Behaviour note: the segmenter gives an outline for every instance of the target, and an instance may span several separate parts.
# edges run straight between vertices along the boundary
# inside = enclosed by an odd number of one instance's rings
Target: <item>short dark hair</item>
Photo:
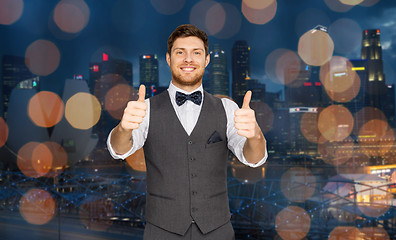
[[[205,50],[205,55],[209,55],[208,48],[208,38],[206,33],[195,26],[190,24],[185,24],[177,27],[172,33],[169,37],[167,43],[167,51],[169,55],[171,54],[171,50],[176,39],[179,38],[188,37],[192,36],[197,37],[203,41]]]

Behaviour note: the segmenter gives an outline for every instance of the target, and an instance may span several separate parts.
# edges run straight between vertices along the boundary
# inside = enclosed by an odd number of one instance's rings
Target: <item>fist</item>
[[[244,98],[242,108],[235,111],[235,116],[234,120],[235,124],[235,128],[237,129],[237,133],[241,136],[243,136],[249,139],[252,138],[257,137],[261,131],[256,121],[254,109],[253,111],[249,106],[251,98],[253,92],[249,91],[245,94]]]
[[[146,114],[147,105],[145,102],[145,96],[146,90],[144,85],[140,85],[139,92],[139,97],[137,101],[132,101],[128,102],[127,106],[124,110],[124,113],[121,120],[120,125],[123,130],[131,130],[138,129],[144,118]]]

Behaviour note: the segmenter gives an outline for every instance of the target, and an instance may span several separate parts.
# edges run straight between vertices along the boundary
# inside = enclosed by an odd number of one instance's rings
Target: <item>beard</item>
[[[190,76],[187,77],[187,78],[178,73],[174,71],[171,71],[172,76],[172,80],[181,85],[188,86],[193,86],[198,84],[202,80],[204,73],[204,71],[201,72],[203,73],[198,73],[194,75]]]

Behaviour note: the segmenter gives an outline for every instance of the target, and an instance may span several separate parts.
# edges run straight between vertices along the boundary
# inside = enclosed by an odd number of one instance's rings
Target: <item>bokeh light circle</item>
[[[84,0],[61,0],[56,6],[54,12],[54,20],[57,26],[63,31],[69,33],[77,33],[84,29],[88,22],[89,21],[90,13],[89,7],[87,5]]]
[[[261,10],[262,9],[264,9],[271,5],[276,0],[243,0],[241,1],[249,7],[249,8]]]
[[[143,148],[139,148],[135,153],[131,155],[126,158],[126,161],[131,168],[136,171],[141,172],[146,172],[146,168],[145,159]]]
[[[193,24],[201,29],[205,30],[208,34],[220,39],[226,39],[230,38],[239,32],[242,20],[240,12],[234,5],[227,3],[219,3],[215,1],[209,0],[200,1],[193,6],[191,10],[189,19],[191,24]]]
[[[150,2],[151,4],[158,13],[166,15],[172,15],[177,13],[183,8],[185,4],[185,0],[150,0]]]
[[[51,127],[55,125],[62,119],[64,111],[64,104],[61,98],[55,93],[47,91],[41,91],[33,96],[29,101],[28,108],[28,114],[30,118],[37,126],[44,127]]]
[[[365,0],[339,0],[342,4],[356,6],[354,5],[358,5],[364,1]]]
[[[346,54],[354,52],[361,44],[361,38],[362,30],[359,24],[355,21],[351,19],[346,18],[342,18],[337,20],[331,24],[328,30],[331,37],[334,42],[335,47],[334,51],[345,55]]]
[[[243,14],[248,21],[254,24],[261,25],[265,24],[272,20],[275,16],[277,11],[277,1],[273,0],[269,5],[263,8],[254,8],[249,6],[252,6],[252,1],[248,1],[249,5],[248,5],[246,1],[242,1],[242,5],[241,9]],[[267,1],[268,0],[263,0],[263,2]]]
[[[19,210],[22,216],[25,220],[31,224],[38,225],[42,225],[48,223],[53,217],[55,213],[56,204],[54,199],[51,194],[44,190],[40,189],[31,189],[26,193],[22,196],[19,202]]]
[[[342,226],[338,226],[334,228],[329,235],[329,236],[328,240],[351,239],[361,239],[362,233],[355,227],[348,227]]]
[[[279,58],[276,64],[276,73],[277,79],[278,79],[285,85],[287,85],[292,87],[296,84],[293,84],[299,75],[301,67],[302,64],[300,59],[294,51],[287,50],[287,51],[282,54]]]
[[[91,94],[82,92],[81,92],[72,96],[66,103],[65,116],[67,120],[74,128],[79,129],[87,129],[91,128],[99,121],[101,113],[101,106],[97,98]]]
[[[117,84],[108,91],[105,96],[105,108],[113,118],[117,119],[121,119],[123,115],[125,107],[126,107],[128,102],[131,101],[134,96],[136,96],[136,90],[133,89],[130,85],[126,84]]]
[[[338,102],[347,102],[351,100],[356,97],[360,90],[361,82],[359,77],[357,73],[353,70],[353,66],[349,60],[343,57],[338,56],[334,56],[325,64],[320,68],[320,80],[326,91],[326,92],[331,99]]]
[[[301,66],[301,62],[297,55],[293,51],[283,48],[279,48],[271,52],[267,57],[265,63],[265,70],[267,75],[273,82],[278,84],[287,85],[293,82],[299,76]],[[287,71],[287,73],[284,72]]]
[[[340,2],[340,0],[324,0],[325,4],[333,11],[338,12],[347,12],[353,8],[355,6],[349,5],[347,5]]]
[[[286,198],[293,202],[303,202],[311,198],[315,191],[316,181],[315,177],[309,169],[298,167],[293,167],[283,174],[281,178],[281,189],[282,193],[286,196]]]
[[[79,211],[79,216],[81,221],[87,229],[98,231],[104,231],[110,227],[114,223],[111,219],[115,214],[114,206],[111,200],[102,198],[92,197],[88,197],[81,205]]]
[[[320,66],[324,64],[330,60],[333,54],[334,48],[334,43],[329,34],[320,30],[312,29],[303,34],[300,38],[298,44],[298,53],[301,58],[306,64],[314,66]]]
[[[209,8],[206,14],[205,21],[205,25],[207,29],[208,35],[214,35],[221,31],[225,24],[226,17],[226,13],[224,9],[221,4],[217,3],[216,3]]]
[[[370,157],[374,157],[385,156],[392,148],[395,142],[395,137],[393,129],[391,129],[386,121],[378,119],[375,119],[368,121],[360,128],[358,138],[358,142],[362,152]]]
[[[318,113],[315,113],[305,112],[301,118],[300,125],[300,130],[307,141],[314,143],[318,143],[321,135],[319,131],[317,121],[318,123]]]
[[[54,72],[58,68],[60,61],[60,52],[56,45],[50,41],[46,40],[37,40],[30,44],[26,50],[25,55],[25,63],[31,72],[37,75],[42,76],[46,76]]]
[[[386,123],[387,119],[385,115],[380,109],[373,107],[364,107],[357,112],[354,117],[355,119],[355,123],[354,134],[357,135],[359,140],[373,136],[370,132],[367,132],[367,136],[365,131],[361,131],[362,126],[364,126],[369,122],[373,120],[379,120],[384,123]],[[375,136],[381,137],[381,134],[376,134]],[[359,136],[359,132],[360,134],[364,134],[366,135]],[[381,131],[386,132],[386,128]],[[382,123],[381,126],[385,126]],[[366,129],[370,130],[370,127]]]
[[[307,212],[303,209],[299,207],[295,206],[289,206],[277,214],[275,222],[275,228],[279,236],[280,236],[285,240],[298,240],[303,239],[308,233],[311,226],[311,221],[310,217]]]
[[[384,228],[380,227],[364,227],[359,229],[361,233],[365,234],[364,235],[364,239],[375,240],[390,240],[389,234],[387,232]]]
[[[14,23],[18,20],[19,20],[22,14],[24,8],[24,4],[23,0],[0,0],[0,24],[6,25],[10,25]]]
[[[352,159],[352,158],[354,154],[354,147],[355,145],[352,139],[353,138],[348,137],[342,141],[331,141],[319,142],[318,147],[318,152],[321,157],[325,162],[334,166],[338,166],[343,164]]]
[[[8,126],[4,119],[1,116],[0,118],[0,148],[5,145],[6,142],[8,138],[8,130],[9,132]]]
[[[232,4],[228,3],[219,3],[221,6],[225,14],[225,21],[223,25],[222,23],[222,28],[213,36],[219,39],[228,39],[232,37],[239,32],[242,23],[242,19],[240,11]],[[209,24],[213,24],[213,23],[206,21],[206,24],[209,29]]]
[[[191,10],[189,19],[191,24],[193,24],[201,29],[205,30],[208,34],[220,39],[225,39],[230,38],[236,34],[239,30],[241,25],[241,17],[240,13],[236,7],[231,4],[225,3],[219,3],[215,1],[209,0],[200,1],[193,6]]]
[[[320,112],[318,120],[318,128],[320,132],[323,137],[330,141],[341,141],[346,138],[350,135],[353,129],[354,124],[354,120],[352,115],[348,109],[340,105],[331,105]]]
[[[29,177],[38,178],[44,176],[51,170],[54,157],[51,151],[48,146],[42,143],[36,142],[28,142],[19,149],[17,159],[17,165],[23,174]]]
[[[50,141],[42,143],[51,151],[53,158],[52,165],[50,171],[44,176],[49,177],[53,177],[57,176],[64,171],[67,165],[67,161],[68,157],[66,152],[64,148],[62,146],[55,142],[48,142]]]
[[[48,147],[47,145],[41,143],[38,145],[33,149],[32,156],[31,160],[32,166],[36,173],[40,176],[44,176],[51,170],[53,161],[53,155],[51,151]]]

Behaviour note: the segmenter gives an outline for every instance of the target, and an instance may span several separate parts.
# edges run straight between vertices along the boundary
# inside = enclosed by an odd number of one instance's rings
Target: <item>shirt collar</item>
[[[202,83],[197,89],[196,89],[190,92],[188,92],[177,87],[176,87],[171,81],[168,90],[168,92],[170,96],[172,102],[175,102],[176,92],[178,91],[185,94],[190,94],[196,91],[200,91],[202,94],[202,99],[201,106],[204,98],[203,89]]]

